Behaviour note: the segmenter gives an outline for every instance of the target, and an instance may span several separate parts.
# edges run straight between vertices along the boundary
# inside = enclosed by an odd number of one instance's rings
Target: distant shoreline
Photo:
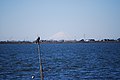
[[[40,43],[43,44],[57,44],[70,43],[120,43],[120,38],[116,39],[118,40],[112,39],[105,39],[101,40],[89,39],[73,40],[40,40]],[[13,41],[6,40],[8,41],[0,41],[0,44],[36,44],[36,40],[34,41],[19,41],[11,40]]]
[[[120,43],[120,41],[76,41],[74,42],[42,42],[39,44],[58,44],[71,43]],[[0,44],[37,44],[35,42],[25,41],[16,42],[12,42],[8,41],[10,42],[0,41]]]

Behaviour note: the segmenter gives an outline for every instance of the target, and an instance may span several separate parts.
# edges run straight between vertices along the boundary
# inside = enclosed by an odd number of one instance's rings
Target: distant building
[[[63,43],[64,41],[65,40],[60,40],[57,42]]]
[[[116,40],[120,42],[120,38],[119,38]]]
[[[88,39],[85,41],[90,42],[95,42],[95,39]]]
[[[116,41],[113,39],[105,39],[102,41],[106,42],[110,41],[108,42],[112,41]]]
[[[80,42],[84,42],[86,40],[82,39],[81,38]]]

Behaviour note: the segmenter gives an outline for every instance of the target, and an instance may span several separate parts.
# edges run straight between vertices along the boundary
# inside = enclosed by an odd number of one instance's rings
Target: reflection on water
[[[94,80],[92,79],[99,80],[110,80],[108,79],[115,80],[120,79],[120,44],[118,43],[81,43],[79,44],[41,44],[40,48],[42,56],[43,71],[44,77],[45,80],[79,80],[83,79],[88,80]],[[0,44],[0,80],[32,80],[32,76],[33,74],[35,76],[34,80],[40,80],[39,66],[39,62],[37,50],[37,45],[35,44]]]

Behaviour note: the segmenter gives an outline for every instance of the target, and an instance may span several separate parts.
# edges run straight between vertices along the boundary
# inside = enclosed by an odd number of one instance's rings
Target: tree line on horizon
[[[105,39],[99,40],[91,39],[87,39],[75,40],[77,39],[71,40],[42,40],[39,42],[44,43],[74,43],[87,42],[120,42],[120,38],[116,39],[117,40],[113,39]],[[10,40],[12,41],[6,40],[8,41],[0,41],[0,44],[4,44],[9,43],[16,44],[16,43],[20,44],[25,43],[25,44],[36,43],[35,39],[34,41],[28,41],[22,40],[24,41],[20,41]]]

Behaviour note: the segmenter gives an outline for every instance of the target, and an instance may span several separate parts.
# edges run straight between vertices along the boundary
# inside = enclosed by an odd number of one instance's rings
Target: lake
[[[64,44],[41,44],[40,47],[40,52],[42,56],[42,64],[43,68],[44,80],[120,80],[120,43],[68,43]],[[37,49],[38,45],[36,44],[0,44],[0,80],[34,80],[40,80],[39,63],[39,57]],[[33,79],[32,78],[32,76],[35,76],[35,78]]]

